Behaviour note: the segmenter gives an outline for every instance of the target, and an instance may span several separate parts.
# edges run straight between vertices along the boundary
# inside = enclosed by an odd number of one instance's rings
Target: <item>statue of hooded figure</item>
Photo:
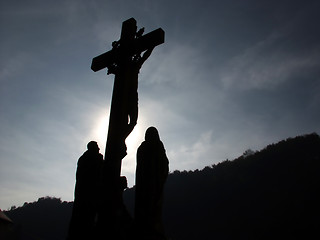
[[[99,152],[100,149],[96,141],[90,141],[87,145],[87,150],[79,159],[77,164],[76,179],[73,208],[70,222],[68,235],[67,240],[80,239],[90,239],[94,233],[99,204],[99,194],[101,186],[101,172],[103,161],[103,156]]]
[[[163,195],[164,187],[168,174],[169,169],[168,165],[169,163],[164,146],[160,139],[158,131],[155,127],[149,127],[146,132],[145,136],[145,140],[138,149],[137,154],[136,180],[135,207],[134,218],[142,236],[152,236],[152,239],[165,239],[163,223],[162,222],[162,215]]]

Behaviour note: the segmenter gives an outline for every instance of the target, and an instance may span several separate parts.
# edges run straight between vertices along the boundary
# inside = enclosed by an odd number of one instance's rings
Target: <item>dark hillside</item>
[[[46,197],[42,198],[39,198],[37,202],[29,203],[25,203],[22,207],[16,208],[5,213],[12,219],[15,224],[16,229],[23,240],[32,240],[39,239],[52,240],[65,239],[66,237],[69,221],[72,209],[72,203],[64,202],[57,198]]]
[[[269,146],[263,150],[247,157],[242,156],[232,161],[227,161],[211,167],[207,167],[201,171],[189,172],[180,172],[170,175],[167,186],[165,219],[167,224],[166,229],[174,239],[270,239],[282,236],[288,239],[303,239],[308,234],[319,234],[319,204],[320,176],[319,172],[320,162],[320,139],[318,135],[313,134],[286,140]]]
[[[318,195],[320,188],[320,138],[316,133],[285,140],[268,146],[264,149],[253,154],[246,154],[232,161],[227,161],[199,170],[187,172],[176,171],[169,175],[166,186],[164,212],[164,217],[167,234],[171,239],[255,239],[312,239],[319,237],[320,216]],[[50,198],[41,198],[37,202],[26,204],[22,207],[10,211],[6,213],[16,224],[20,224],[24,233],[37,238],[23,238],[27,239],[64,239],[68,225],[72,207],[72,203],[61,202],[60,199]],[[128,209],[132,212],[134,197],[134,188],[125,191],[124,198]]]

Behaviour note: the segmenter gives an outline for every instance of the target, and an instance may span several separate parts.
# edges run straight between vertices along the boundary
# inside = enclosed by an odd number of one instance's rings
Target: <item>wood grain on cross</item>
[[[123,22],[122,27],[120,40],[113,43],[113,49],[94,58],[93,57],[91,68],[95,72],[108,67],[108,73],[113,73],[115,76],[113,91],[110,114],[107,140],[105,154],[105,159],[107,164],[108,174],[111,178],[116,179],[120,178],[121,168],[121,162],[126,154],[126,149],[125,140],[132,130],[134,126],[128,130],[128,118],[130,118],[128,114],[130,102],[131,99],[127,96],[133,91],[138,91],[133,89],[132,82],[137,81],[138,74],[140,67],[135,66],[134,58],[139,57],[142,52],[152,49],[156,46],[164,43],[164,31],[160,28],[142,36],[138,36],[137,31],[136,21],[133,17]]]

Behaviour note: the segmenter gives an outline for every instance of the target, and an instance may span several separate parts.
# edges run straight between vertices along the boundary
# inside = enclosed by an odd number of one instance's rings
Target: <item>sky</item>
[[[128,154],[122,161],[122,175],[126,176],[130,187],[134,185],[136,150],[144,139],[145,130],[150,126],[157,126],[170,162],[170,171],[200,169],[227,159],[231,160],[242,155],[247,148],[258,152],[269,144],[291,137],[315,132],[320,134],[320,1],[306,0],[213,0],[209,1],[201,0],[91,0],[33,0],[23,1],[0,1],[0,208],[5,210],[14,205],[19,206],[45,196],[54,196],[66,201],[73,201],[76,167],[78,159],[86,149],[86,144],[93,139],[100,145],[100,152],[104,155],[114,75],[106,75],[106,69],[95,73],[90,69],[92,58],[110,50],[112,41],[119,40],[122,22],[132,17],[136,18],[138,28],[145,27],[145,34],[160,27],[165,31],[165,43],[156,47],[148,60],[144,63],[139,76],[139,115],[138,124],[127,140]]]

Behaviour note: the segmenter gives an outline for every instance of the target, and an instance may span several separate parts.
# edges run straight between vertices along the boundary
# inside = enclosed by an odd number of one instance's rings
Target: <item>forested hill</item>
[[[320,175],[320,139],[318,135],[312,134],[285,140],[268,146],[264,149],[251,155],[242,156],[232,161],[228,161],[206,168],[201,171],[175,173],[169,176],[166,193],[165,216],[167,232],[178,239],[278,239],[282,235],[283,239],[304,239],[309,232],[319,235],[320,219],[319,205]]]
[[[313,239],[319,237],[318,229],[320,225],[319,211],[320,169],[320,138],[316,133],[285,140],[271,145],[258,152],[249,151],[242,156],[232,161],[226,161],[200,170],[185,172],[176,171],[169,175],[165,191],[164,218],[167,235],[172,239],[281,239],[308,239],[310,235]],[[37,202],[26,204],[22,207],[14,209],[6,213],[17,225],[21,226],[21,231],[28,234],[29,239],[63,239],[66,233],[72,205],[71,203],[62,202],[58,199],[42,198]],[[134,195],[134,188],[125,191],[124,198],[129,210],[132,211]],[[33,235],[37,238],[29,238]]]

